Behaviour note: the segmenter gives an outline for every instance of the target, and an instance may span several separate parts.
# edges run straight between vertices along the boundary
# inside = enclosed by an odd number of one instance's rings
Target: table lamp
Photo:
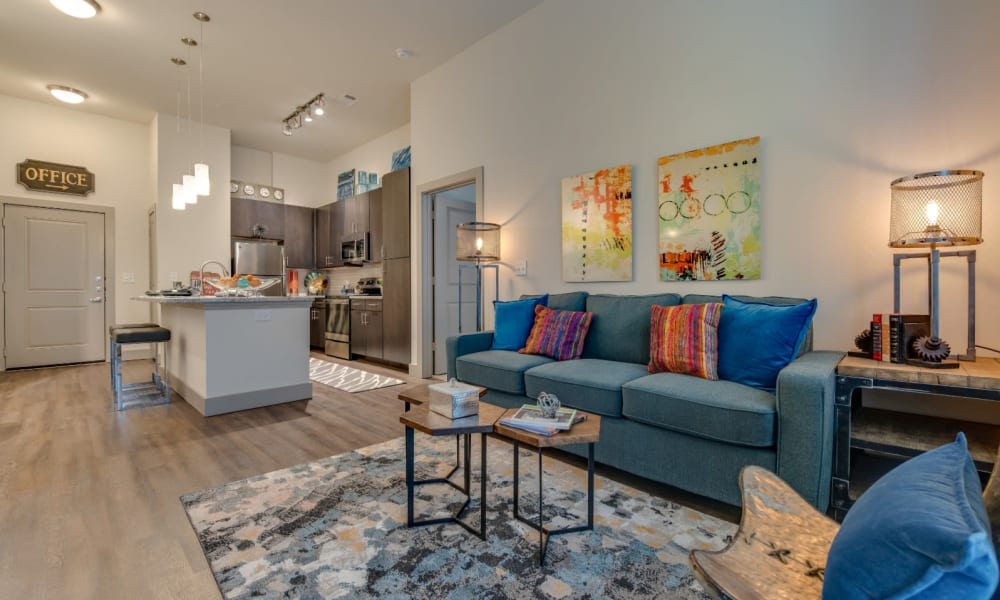
[[[457,225],[456,232],[456,257],[458,261],[474,263],[470,265],[459,264],[459,289],[458,330],[462,333],[462,274],[463,268],[474,268],[476,272],[476,331],[482,331],[482,270],[492,268],[495,273],[495,290],[499,291],[499,282],[498,265],[494,263],[500,259],[500,225],[492,223],[480,222],[468,222]]]
[[[958,367],[958,362],[944,360],[951,354],[950,345],[939,337],[939,265],[941,257],[958,256],[966,258],[968,266],[968,340],[967,353],[956,358],[963,360],[975,360],[975,250],[940,252],[938,246],[955,246],[981,244],[983,172],[974,170],[943,170],[918,174],[897,179],[891,182],[890,248],[931,248],[929,253],[909,254],[894,254],[894,312],[900,312],[900,261],[911,258],[926,258],[928,262],[928,304],[930,319],[930,335],[918,337],[908,349],[908,363],[937,368]]]

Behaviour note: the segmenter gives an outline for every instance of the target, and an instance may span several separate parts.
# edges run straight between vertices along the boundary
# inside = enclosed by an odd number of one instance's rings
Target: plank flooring
[[[180,599],[220,598],[217,587],[178,498],[183,494],[362,447],[401,436],[399,386],[352,394],[314,383],[312,400],[205,418],[178,397],[169,405],[115,412],[112,408],[107,364],[89,365],[0,373],[0,598],[115,599],[119,598]],[[739,510],[612,470],[598,468],[599,473],[732,521],[738,520]],[[125,381],[138,380],[149,374],[149,361],[131,361],[125,364]],[[350,365],[417,383],[408,374],[357,360]]]

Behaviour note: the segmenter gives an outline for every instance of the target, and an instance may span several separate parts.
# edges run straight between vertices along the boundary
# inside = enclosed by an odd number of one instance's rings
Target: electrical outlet
[[[271,310],[258,310],[254,312],[255,321],[263,322],[264,321],[271,321]]]
[[[515,275],[520,276],[527,276],[527,267],[526,260],[521,260],[515,264]]]

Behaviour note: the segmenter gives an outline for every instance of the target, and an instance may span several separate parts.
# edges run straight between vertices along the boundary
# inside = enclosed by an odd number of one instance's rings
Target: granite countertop
[[[278,303],[311,303],[315,297],[303,296],[273,296],[239,297],[193,296],[151,296],[145,295],[133,297],[132,300],[144,301],[165,304],[253,304]]]

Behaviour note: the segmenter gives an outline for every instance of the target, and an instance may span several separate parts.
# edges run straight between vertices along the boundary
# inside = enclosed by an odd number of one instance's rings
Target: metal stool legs
[[[141,406],[151,406],[169,403],[171,394],[168,372],[168,353],[165,345],[169,339],[169,331],[161,328],[145,328],[149,330],[159,330],[160,335],[142,336],[140,330],[127,330],[119,329],[112,333],[110,337],[111,363],[111,376],[112,396],[114,408],[118,410]],[[149,380],[133,383],[123,383],[122,368],[122,346],[130,343],[151,343],[153,347],[153,370]],[[133,338],[123,342],[118,340],[120,332],[131,333]],[[162,337],[165,331],[167,338]],[[141,335],[134,335],[139,331]]]

